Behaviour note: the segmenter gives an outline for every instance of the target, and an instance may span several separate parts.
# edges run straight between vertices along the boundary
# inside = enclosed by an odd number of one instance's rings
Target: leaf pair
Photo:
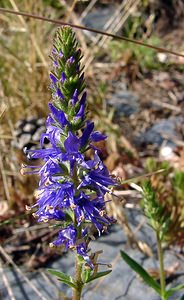
[[[88,283],[94,280],[107,275],[110,273],[111,273],[112,270],[109,270],[105,271],[99,272],[94,275],[91,276],[87,279],[88,280],[84,282],[87,283]]]
[[[74,289],[77,289],[77,285],[73,278],[72,277],[67,275],[60,271],[57,271],[53,269],[48,269],[48,272],[53,275],[59,278],[58,279],[58,280],[64,283]]]
[[[59,281],[60,281],[74,289],[78,289],[76,281],[70,276],[67,275],[62,272],[54,270],[55,269],[48,269],[48,272],[53,275],[57,277]],[[85,277],[84,284],[88,283],[94,280],[107,275],[113,270],[102,271],[104,272],[99,272],[94,275],[93,273],[91,276],[91,269],[87,269],[85,273]]]

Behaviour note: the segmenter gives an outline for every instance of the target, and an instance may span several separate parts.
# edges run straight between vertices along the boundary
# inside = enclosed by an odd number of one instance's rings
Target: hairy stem
[[[81,277],[82,266],[78,255],[76,255],[76,267],[75,280],[77,284],[77,289],[73,289],[73,296],[72,300],[79,300],[81,299],[81,295],[83,286],[83,283]]]
[[[77,285],[77,289],[73,289],[73,296],[72,300],[79,300],[81,299],[81,295],[83,286],[83,284],[81,276],[82,270],[82,266],[79,255],[76,254],[75,271],[75,280]],[[73,178],[74,186],[77,187],[79,182],[78,181],[77,171],[76,164],[75,164],[73,172]],[[77,238],[80,239],[81,237],[81,229],[82,231],[81,225],[77,227],[76,217],[74,220],[74,224],[76,225],[77,229]]]
[[[157,243],[158,255],[160,267],[160,277],[161,293],[161,299],[163,300],[167,300],[165,296],[165,281],[164,264],[163,253],[162,246],[158,230],[156,234],[157,236]]]

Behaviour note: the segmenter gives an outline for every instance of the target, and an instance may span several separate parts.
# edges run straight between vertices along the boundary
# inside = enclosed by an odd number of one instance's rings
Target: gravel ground
[[[136,250],[131,249],[127,244],[127,239],[121,228],[117,224],[111,227],[109,235],[105,235],[99,238],[94,242],[91,243],[92,250],[99,250],[103,249],[103,253],[99,259],[100,262],[105,263],[111,263],[113,271],[107,276],[88,285],[84,290],[82,297],[85,300],[116,300],[120,299],[133,300],[140,300],[144,299],[149,300],[159,300],[157,294],[144,284],[128,266],[122,260],[119,254],[121,249],[127,252],[132,257],[141,263],[146,269],[155,269],[159,266],[157,260],[153,258],[149,258]],[[21,300],[23,299],[28,300],[40,300],[38,299],[46,300],[50,299],[59,300],[58,291],[61,290],[69,297],[71,296],[71,292],[66,286],[61,284],[54,278],[47,277],[48,275],[46,270],[39,270],[35,272],[24,273],[29,278],[29,282],[35,286],[38,290],[36,293],[30,285],[17,272],[9,268],[7,268],[2,271],[7,278],[15,298],[12,299]],[[167,250],[165,257],[165,267],[166,269],[178,262],[179,266],[175,273],[175,279],[168,285],[173,287],[184,281],[184,263],[171,250]],[[74,261],[72,253],[68,253],[58,260],[49,266],[58,270],[61,270],[68,274],[73,274],[73,269]],[[149,243],[154,253],[156,247],[152,230],[146,225],[139,230],[137,237],[143,241]],[[129,215],[133,229],[134,229],[142,217],[138,212],[132,211]],[[0,283],[0,299],[5,300],[11,299],[5,286],[3,276],[3,279]],[[183,299],[184,293],[178,292],[171,297],[170,300],[176,300]],[[37,294],[41,291],[42,298]],[[62,295],[60,299],[65,299]]]

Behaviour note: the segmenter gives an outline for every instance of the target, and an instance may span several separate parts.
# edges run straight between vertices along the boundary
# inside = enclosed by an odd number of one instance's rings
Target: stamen
[[[50,220],[46,217],[43,217],[42,220],[45,224],[46,223]]]
[[[35,190],[34,193],[34,197],[37,199],[39,199],[41,195],[44,191],[45,190],[41,189],[39,190]]]
[[[71,209],[75,209],[76,207],[77,206],[73,203],[71,203],[70,206]]]
[[[100,211],[99,215],[100,213],[100,217],[101,215],[102,217],[106,214],[105,210],[101,210],[103,211]]]
[[[32,209],[31,206],[25,205],[25,209],[28,211],[30,211]]]
[[[72,250],[75,250],[76,248],[76,247],[72,245],[68,247]]]
[[[48,177],[46,181],[44,184],[45,186],[49,186],[51,183],[52,185],[52,183]]]
[[[30,166],[23,164],[21,165],[20,174],[24,176],[26,174],[34,174],[39,172],[39,168],[42,166]],[[33,171],[25,171],[29,169],[37,169]]]

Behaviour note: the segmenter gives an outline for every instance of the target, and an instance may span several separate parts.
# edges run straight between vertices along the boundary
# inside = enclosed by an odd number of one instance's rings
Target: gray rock
[[[23,131],[26,133],[30,133],[33,134],[35,132],[36,128],[36,123],[35,125],[30,123],[28,123],[23,127]]]
[[[35,117],[29,116],[28,118],[27,116],[26,122],[28,122],[33,123],[33,124],[37,122],[37,118]]]
[[[20,127],[14,130],[14,135],[15,137],[19,137],[22,133],[22,129]]]
[[[17,144],[18,142],[18,147],[19,149],[23,149],[31,140],[31,134],[29,133],[26,133],[22,134],[18,140]]]
[[[45,121],[47,121],[43,118],[40,118],[39,120],[38,118],[36,124],[39,126],[45,125]]]
[[[126,90],[120,90],[112,96],[112,98],[107,101],[107,104],[111,106],[115,109],[115,114],[119,117],[124,116],[128,117],[133,114],[137,113],[139,110],[139,105],[138,100],[139,100],[138,96],[134,93],[130,91]]]
[[[26,121],[27,120],[22,119],[24,120],[20,120],[16,122],[15,127],[16,128],[21,128],[25,125]]]
[[[100,8],[100,7],[94,11],[91,12],[87,14],[87,15],[82,21],[82,22],[85,26],[101,30],[103,29],[105,25],[109,20],[111,18],[115,11],[115,7],[111,5],[110,5],[105,8]],[[90,33],[90,35],[97,35],[94,33]]]
[[[32,137],[32,141],[39,141],[42,133],[44,133],[46,129],[45,130],[45,126],[42,126],[38,128]]]
[[[166,120],[167,119],[164,119],[158,122],[150,128],[144,132],[140,140],[142,142],[140,143],[149,144],[156,144],[160,146],[161,146],[164,140],[169,142],[167,143],[175,148],[175,145],[173,139],[178,138],[178,139],[182,139],[182,138],[177,132],[177,126],[183,123],[184,119],[183,117],[173,117]]]

